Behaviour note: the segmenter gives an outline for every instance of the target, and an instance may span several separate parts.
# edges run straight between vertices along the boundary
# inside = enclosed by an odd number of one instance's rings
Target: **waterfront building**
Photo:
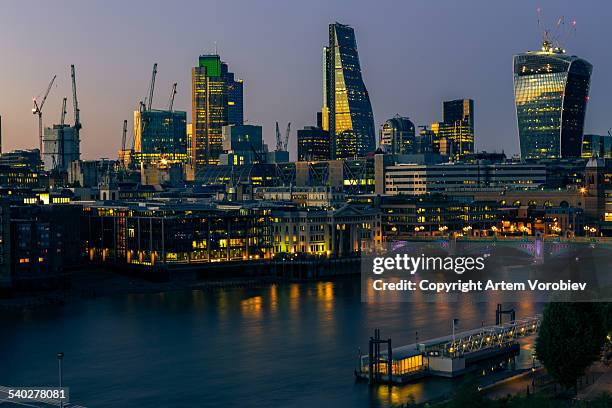
[[[586,159],[595,158],[612,159],[612,135],[603,135],[585,134],[582,139],[581,154],[581,158]]]
[[[273,203],[229,204],[212,205],[199,202],[183,203],[176,201],[134,203],[118,202],[84,203],[82,226],[87,256],[90,261],[95,262],[162,268],[177,265],[270,259],[279,254],[296,254],[324,256],[356,256],[363,250],[372,250],[375,244],[381,242],[380,219],[377,211],[357,209],[347,205],[337,210],[302,209],[292,205],[277,205]]]
[[[227,64],[221,61],[220,56],[216,55],[203,55],[199,57],[198,66],[192,69],[192,131],[191,144],[192,164],[196,167],[219,163],[219,157],[222,152],[222,130],[223,126],[235,124],[240,126],[243,122],[243,82],[235,78],[233,73],[229,72]]]
[[[585,115],[588,100],[592,65],[585,60],[576,56],[567,55],[563,49],[556,47],[545,37],[540,51],[522,53],[514,56],[513,64],[515,101],[521,154],[521,159],[558,158],[580,157]]]
[[[396,154],[412,154],[420,152],[417,146],[415,131],[415,125],[406,117],[397,115],[393,118],[388,120],[382,125],[380,133],[380,147],[385,153]]]
[[[304,128],[297,131],[297,139],[298,149],[297,156],[298,161],[321,161],[330,159],[330,137],[329,132],[319,127],[309,126],[305,126]]]
[[[135,164],[139,167],[143,164],[158,164],[170,162],[186,163],[187,155],[186,112],[182,111],[172,111],[151,109],[149,110],[140,110],[134,111],[134,152],[133,157]]]
[[[379,207],[381,212],[382,234],[388,240],[417,235],[446,235],[456,232],[462,233],[466,227],[470,227],[470,234],[486,234],[487,230],[496,225],[499,219],[498,212],[499,205],[495,200],[478,201],[458,199],[441,195],[430,195],[426,199],[422,198],[402,196],[384,196],[380,197]]]
[[[364,155],[375,150],[375,133],[372,108],[368,92],[363,81],[354,31],[352,27],[338,23],[329,24],[329,41],[328,46],[324,47],[323,70],[324,77],[322,119],[323,129],[329,131],[331,142],[331,159],[337,159],[350,158]]]
[[[235,261],[270,258],[270,210],[253,206],[248,208],[237,205],[229,205],[214,207],[207,204],[165,201],[133,203],[126,202],[84,203],[84,217],[82,223],[87,256],[90,261],[114,264],[124,264],[148,267],[162,267],[175,264],[192,264]]]
[[[61,285],[65,268],[74,267],[82,263],[82,253],[80,229],[80,224],[76,220],[80,219],[81,207],[74,205],[12,205],[10,219],[10,249],[11,279],[13,287],[28,288],[46,288]]]
[[[49,171],[66,172],[71,162],[80,159],[80,144],[79,133],[77,129],[68,125],[54,125],[50,128],[46,127],[43,134],[43,156],[44,170]]]
[[[380,212],[372,208],[359,208],[349,205],[345,205],[337,209],[282,209],[272,210],[273,249],[275,256],[281,254],[299,254],[317,256],[337,257],[358,256],[364,251],[373,251],[380,248],[382,244],[382,237],[380,217]]]
[[[395,195],[420,195],[434,193],[445,193],[453,191],[461,191],[465,192],[490,189],[500,191],[510,188],[521,189],[538,189],[546,183],[546,169],[544,165],[535,164],[505,163],[495,163],[491,164],[481,163],[475,164],[453,163],[446,163],[434,165],[425,165],[397,163],[391,165],[375,167],[377,171],[376,178],[376,191],[382,194]]]
[[[12,286],[11,261],[11,250],[10,227],[10,203],[8,199],[2,199],[0,202],[0,293],[5,290],[6,290]]]

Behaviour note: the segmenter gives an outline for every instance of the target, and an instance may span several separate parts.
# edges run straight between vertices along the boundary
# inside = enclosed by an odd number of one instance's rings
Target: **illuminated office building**
[[[584,159],[596,158],[612,159],[612,136],[608,135],[603,135],[585,134],[582,139],[581,157]]]
[[[297,131],[298,153],[298,161],[320,161],[329,160],[330,156],[330,139],[329,132],[319,127],[309,126],[305,126],[304,128]]]
[[[522,53],[514,56],[514,90],[521,155],[521,159],[559,158],[580,157],[585,114],[587,105],[592,69],[592,65],[584,59],[567,55],[563,49],[554,46],[545,37],[540,51]]]
[[[380,132],[380,146],[386,153],[397,154],[413,154],[418,152],[415,134],[415,125],[406,117],[402,117],[398,115],[393,118],[386,121],[383,125]]]
[[[187,159],[186,111],[179,111],[153,110],[134,111],[134,160],[137,165],[143,164],[156,164],[170,162],[180,162],[184,163]]]
[[[322,112],[323,117],[322,122],[324,130],[329,130],[332,146],[331,150],[332,158],[351,158],[357,156],[363,156],[375,150],[375,133],[372,108],[369,96],[362,78],[354,31],[352,27],[338,23],[329,24],[329,44],[324,49],[324,58],[323,65],[324,79],[323,83],[324,98]]]
[[[228,71],[227,63],[222,62],[219,55],[201,55],[197,67],[192,68],[192,143],[191,148],[192,162],[196,167],[208,164],[218,164],[220,155],[223,149],[222,144],[222,130],[223,126],[243,123],[243,81],[234,79],[234,74]]]
[[[443,101],[443,121],[437,124],[437,135],[440,145],[439,149],[440,153],[455,161],[461,160],[466,156],[474,153],[474,102],[470,99],[458,99],[460,100]]]

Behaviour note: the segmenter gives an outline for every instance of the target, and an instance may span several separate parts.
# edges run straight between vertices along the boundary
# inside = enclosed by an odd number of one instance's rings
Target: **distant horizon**
[[[341,1],[333,3],[289,4],[276,0],[264,0],[255,5],[244,2],[221,4],[210,2],[180,1],[169,7],[160,1],[87,3],[68,0],[61,3],[33,5],[9,1],[0,17],[0,42],[7,63],[0,72],[3,151],[38,148],[37,119],[32,113],[32,97],[44,92],[54,73],[58,76],[43,110],[44,127],[59,123],[61,99],[68,96],[68,124],[73,122],[69,67],[75,63],[82,124],[81,149],[83,159],[117,158],[124,118],[128,120],[128,140],[132,140],[133,112],[147,93],[154,61],[159,63],[153,108],[165,109],[173,82],[179,82],[174,109],[185,111],[191,123],[191,67],[196,66],[198,56],[216,51],[245,86],[245,120],[250,124],[262,125],[266,144],[274,146],[274,124],[277,120],[282,128],[293,122],[289,149],[292,161],[296,156],[296,130],[314,124],[322,103],[322,50],[327,42],[328,24],[336,21],[354,27],[364,82],[372,99],[377,139],[380,125],[396,114],[409,117],[416,127],[442,120],[442,101],[456,99],[474,99],[477,151],[504,152],[509,157],[519,152],[512,82],[512,56],[520,52],[539,49],[544,22],[552,27],[559,15],[566,15],[567,22],[577,19],[576,35],[570,35],[563,45],[569,55],[577,55],[594,65],[584,134],[606,134],[612,123],[607,119],[609,108],[605,102],[612,89],[612,59],[594,39],[612,36],[612,29],[598,17],[612,6],[604,2],[577,6],[566,0],[491,5],[483,0],[460,6],[451,0],[402,4]],[[538,27],[536,13],[538,7],[543,8],[543,23]],[[55,19],[69,19],[73,24],[49,24]]]

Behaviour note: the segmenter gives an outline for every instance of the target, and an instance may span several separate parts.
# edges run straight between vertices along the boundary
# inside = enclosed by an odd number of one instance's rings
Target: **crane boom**
[[[64,96],[62,103],[61,117],[60,124],[63,127],[65,123],[66,113],[67,98],[65,97]]]
[[[282,150],[282,142],[280,133],[279,126],[278,122],[276,122],[276,151],[278,151]]]
[[[121,147],[122,151],[125,151],[126,142],[127,130],[128,121],[124,119],[123,126],[122,139],[122,143]]]
[[[154,91],[156,75],[157,73],[157,63],[154,63],[153,68],[151,81],[149,91],[149,95],[147,101],[147,110],[151,109]]]
[[[292,122],[288,122],[284,141],[283,146],[283,151],[288,151],[288,144],[290,135],[291,123]]]
[[[42,109],[44,105],[49,94],[53,84],[56,78],[56,75],[54,75],[47,88],[42,100],[39,105],[35,97],[33,100],[34,107],[32,110],[32,114],[38,115],[39,129],[39,153],[42,161],[43,147],[43,134],[42,113]]]
[[[177,92],[177,83],[174,83],[172,87],[171,94],[169,100],[169,109],[167,110],[172,111],[173,109],[173,107],[175,96]]]
[[[76,82],[75,66],[71,64],[71,73],[73,101],[74,117],[74,126],[76,134],[78,140],[79,131],[82,127],[80,120],[80,110],[78,104]]]

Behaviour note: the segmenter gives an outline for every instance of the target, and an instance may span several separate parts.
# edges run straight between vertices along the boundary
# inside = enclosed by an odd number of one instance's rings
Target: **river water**
[[[254,289],[245,288],[210,291],[195,290],[152,294],[133,294],[71,302],[64,306],[53,306],[12,315],[0,315],[0,385],[31,386],[56,385],[58,380],[56,352],[64,352],[64,384],[70,386],[71,401],[90,407],[123,407],[312,406],[387,407],[414,397],[418,402],[450,392],[458,382],[447,379],[432,379],[401,387],[371,387],[363,383],[356,383],[353,375],[359,349],[367,352],[367,340],[375,328],[380,328],[383,338],[391,337],[395,346],[413,343],[417,335],[420,340],[449,334],[453,318],[460,318],[460,329],[468,329],[495,322],[495,298],[488,303],[403,303],[369,304],[361,303],[359,278],[345,278],[331,282],[276,284]],[[542,305],[525,300],[503,306],[516,308],[517,317],[531,316],[541,311]],[[519,358],[521,366],[530,364],[530,350],[524,350]],[[533,347],[529,341],[524,347]]]

